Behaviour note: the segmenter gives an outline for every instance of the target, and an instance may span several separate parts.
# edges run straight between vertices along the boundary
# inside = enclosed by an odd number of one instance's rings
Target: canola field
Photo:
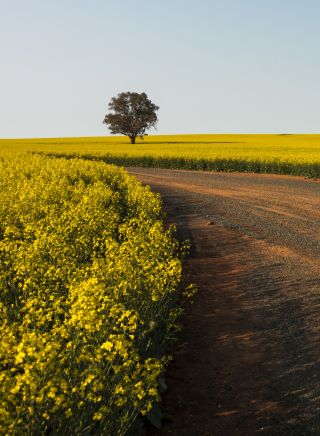
[[[167,360],[166,349],[176,328],[176,319],[180,312],[181,249],[172,237],[172,230],[164,230],[160,219],[161,205],[159,198],[122,169],[102,163],[75,159],[60,159],[3,150],[0,154],[0,245],[0,434],[96,434],[123,435],[130,429],[138,416],[152,416],[161,391],[163,370]]]
[[[160,135],[146,136],[144,140],[137,140],[136,145],[131,145],[128,138],[119,136],[78,138],[62,138],[15,140],[0,140],[0,150],[22,150],[59,156],[64,155],[81,157],[95,160],[100,159],[107,163],[128,166],[157,167],[180,169],[219,171],[235,171],[265,173],[288,174],[315,178],[320,177],[320,134],[297,134],[261,135],[229,134],[221,135]]]

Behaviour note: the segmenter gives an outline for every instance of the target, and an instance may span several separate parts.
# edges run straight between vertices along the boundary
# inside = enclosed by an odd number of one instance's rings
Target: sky
[[[124,91],[145,92],[152,101],[159,106],[157,134],[190,133],[320,133],[320,0],[37,0],[0,0],[0,138],[36,137],[89,136],[109,135],[108,127],[102,124],[110,98]]]

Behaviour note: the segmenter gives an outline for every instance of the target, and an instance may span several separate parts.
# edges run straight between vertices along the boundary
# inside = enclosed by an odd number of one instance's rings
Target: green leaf
[[[154,404],[151,410],[147,413],[146,417],[151,424],[158,429],[162,428],[161,427],[162,417],[162,413],[158,403],[154,403]]]

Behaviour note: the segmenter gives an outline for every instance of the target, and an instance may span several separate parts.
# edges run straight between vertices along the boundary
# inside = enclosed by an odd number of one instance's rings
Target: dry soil
[[[197,284],[199,290],[193,305],[186,308],[180,340],[173,351],[174,359],[167,373],[168,390],[163,399],[163,410],[173,418],[165,422],[161,431],[152,430],[150,434],[187,436],[200,435],[320,435],[320,182],[296,177],[231,173],[213,173],[156,169],[129,168],[130,172],[162,196],[167,223],[177,223],[179,239],[189,238],[192,243],[192,251],[184,266],[188,280]]]

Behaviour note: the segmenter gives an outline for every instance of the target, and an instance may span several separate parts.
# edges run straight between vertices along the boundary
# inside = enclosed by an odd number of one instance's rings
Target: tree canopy
[[[112,134],[122,134],[128,136],[132,144],[134,144],[137,136],[143,139],[146,131],[152,127],[155,127],[158,120],[156,112],[158,111],[159,107],[152,103],[145,93],[123,92],[112,98],[108,106],[109,111],[102,122],[108,126]]]

